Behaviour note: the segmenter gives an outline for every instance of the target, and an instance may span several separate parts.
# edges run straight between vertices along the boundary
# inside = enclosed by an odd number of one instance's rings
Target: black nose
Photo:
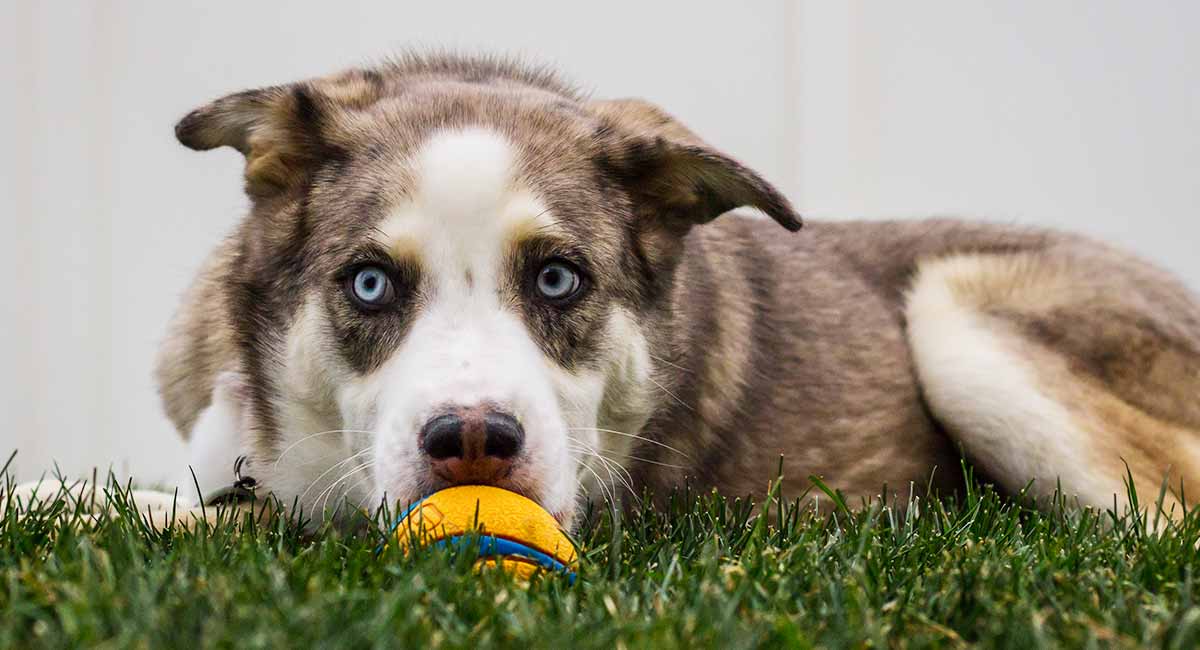
[[[506,413],[494,411],[489,411],[484,414],[485,442],[484,455],[505,459],[515,456],[520,450],[523,445],[524,433],[522,426],[513,416]]]
[[[434,418],[427,422],[422,429],[423,449],[431,458],[438,460],[462,456],[463,449],[462,438],[463,421],[457,414],[445,414]]]
[[[524,431],[518,420],[512,415],[485,406],[462,408],[430,419],[421,429],[420,445],[428,457],[432,473],[450,485],[503,483],[511,474],[515,466],[515,460],[523,445]]]
[[[454,458],[473,460],[488,457],[500,459],[510,459],[521,450],[524,440],[523,427],[517,419],[508,413],[486,408],[461,409],[434,417],[423,426],[421,433],[423,450],[432,460],[444,460]]]

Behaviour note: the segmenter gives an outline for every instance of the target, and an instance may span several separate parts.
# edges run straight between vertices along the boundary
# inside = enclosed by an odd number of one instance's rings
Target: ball
[[[480,557],[476,567],[499,566],[524,581],[544,571],[562,573],[573,583],[578,558],[575,547],[563,532],[554,517],[532,500],[510,491],[490,486],[468,485],[448,488],[435,493],[413,504],[398,519],[392,535],[400,549],[407,553],[411,546],[429,544],[459,546],[469,543],[477,543]]]

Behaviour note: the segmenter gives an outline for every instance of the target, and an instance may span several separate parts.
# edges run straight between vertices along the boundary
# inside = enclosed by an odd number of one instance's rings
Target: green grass
[[[668,507],[629,513],[617,520],[599,511],[577,536],[586,556],[574,586],[553,575],[522,589],[499,571],[473,575],[470,554],[431,549],[405,557],[393,551],[377,555],[378,533],[342,534],[329,530],[308,539],[287,519],[224,524],[194,532],[152,532],[130,513],[89,522],[74,514],[75,505],[61,500],[18,518],[10,508],[0,521],[0,647],[308,647],[472,647],[494,645],[529,647],[798,647],[1109,646],[1196,647],[1200,640],[1197,578],[1200,519],[1194,512],[1157,534],[1144,518],[1054,505],[1040,512],[976,486],[958,499],[922,500],[903,510],[870,504],[820,517],[785,499],[772,500],[756,515],[747,502],[677,493]]]

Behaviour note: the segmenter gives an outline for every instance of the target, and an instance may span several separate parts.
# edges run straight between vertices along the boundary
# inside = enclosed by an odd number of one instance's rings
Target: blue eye
[[[574,296],[579,290],[582,284],[582,280],[578,271],[567,263],[560,261],[551,261],[542,267],[537,276],[537,289],[540,295],[550,301],[564,301]]]
[[[354,299],[362,306],[369,309],[384,307],[395,300],[395,290],[387,273],[377,266],[364,266],[356,271],[351,280],[350,289]]]

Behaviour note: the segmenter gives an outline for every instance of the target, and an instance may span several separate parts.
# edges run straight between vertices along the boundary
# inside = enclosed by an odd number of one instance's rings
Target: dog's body
[[[237,232],[217,249],[188,295],[163,350],[158,374],[168,413],[184,435],[213,450],[198,470],[207,488],[232,480],[232,458],[243,454],[260,486],[308,508],[412,500],[449,483],[488,482],[527,493],[568,525],[582,497],[617,490],[665,492],[686,480],[733,495],[761,494],[782,460],[787,491],[798,493],[814,473],[854,498],[933,484],[950,491],[961,484],[960,451],[1005,489],[1049,493],[1058,484],[1085,504],[1103,507],[1124,496],[1126,465],[1139,486],[1200,482],[1200,304],[1179,282],[1147,264],[1101,244],[1068,234],[946,221],[810,224],[798,235],[799,221],[786,200],[758,176],[713,150],[667,115],[639,101],[587,102],[545,74],[494,61],[412,58],[380,68],[230,96],[191,114],[177,128],[181,141],[195,149],[231,145],[247,155],[247,187],[255,207]],[[756,207],[779,224],[765,219],[718,215],[741,205]]]

